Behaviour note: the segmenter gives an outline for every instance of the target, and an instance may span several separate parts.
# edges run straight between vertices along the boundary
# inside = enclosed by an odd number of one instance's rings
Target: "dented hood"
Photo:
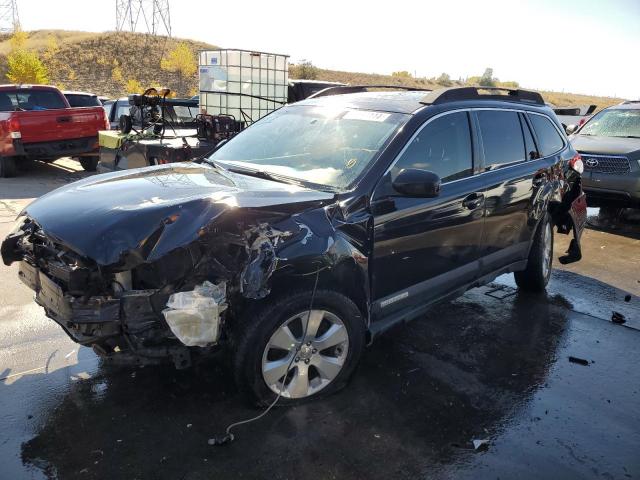
[[[142,261],[153,261],[177,247],[183,246],[197,239],[200,230],[229,210],[287,205],[286,211],[308,208],[311,204],[331,200],[334,194],[219,170],[206,164],[180,163],[93,176],[60,188],[41,197],[28,206],[24,212],[38,223],[48,236],[102,265],[111,265],[122,261],[123,255],[134,254]]]

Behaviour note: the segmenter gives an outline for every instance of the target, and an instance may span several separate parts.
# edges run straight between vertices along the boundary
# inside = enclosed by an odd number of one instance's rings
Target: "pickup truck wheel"
[[[16,172],[16,162],[14,157],[0,157],[0,178],[6,178],[15,176]]]
[[[525,270],[514,273],[516,283],[520,289],[525,291],[538,292],[545,290],[551,275],[553,256],[553,243],[554,239],[552,223],[548,214],[546,214],[539,224],[535,234]]]
[[[79,161],[82,167],[85,171],[94,172],[96,171],[97,165],[99,160],[99,156],[90,156],[86,157],[80,157]]]
[[[350,299],[339,293],[327,290],[317,290],[310,312],[311,291],[304,291],[282,296],[261,306],[259,310],[247,313],[236,328],[234,356],[233,360],[236,382],[240,391],[260,406],[271,404],[280,392],[279,404],[287,405],[299,403],[335,392],[344,386],[353,372],[362,353],[365,341],[365,330],[361,312]]]

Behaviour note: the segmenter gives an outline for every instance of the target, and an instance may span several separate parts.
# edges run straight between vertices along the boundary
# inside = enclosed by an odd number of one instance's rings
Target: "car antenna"
[[[256,416],[243,420],[232,423],[225,429],[225,434],[216,436],[208,440],[208,444],[214,446],[219,446],[226,445],[234,441],[235,437],[231,430],[238,426],[254,422],[264,417],[277,403],[281,398],[287,376],[296,355],[293,355],[287,368],[287,372],[283,377],[281,385],[278,394],[271,404],[268,405],[265,410]],[[310,302],[307,320],[302,336],[302,342],[305,339],[310,319],[311,311],[313,306],[319,278],[319,272],[325,268],[320,268],[315,272],[316,276]]]

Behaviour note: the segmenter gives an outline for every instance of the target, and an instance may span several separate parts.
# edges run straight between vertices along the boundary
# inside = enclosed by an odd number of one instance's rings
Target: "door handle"
[[[57,117],[57,122],[60,123],[67,123],[71,122],[71,117],[69,116],[64,116],[60,117]]]
[[[464,198],[462,202],[462,206],[470,210],[474,210],[483,204],[484,199],[484,195],[481,193],[476,193],[474,192]]]

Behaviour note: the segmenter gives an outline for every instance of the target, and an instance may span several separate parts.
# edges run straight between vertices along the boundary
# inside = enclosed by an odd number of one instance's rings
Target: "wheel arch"
[[[369,284],[367,267],[358,263],[354,258],[346,258],[335,264],[321,266],[316,270],[303,275],[274,275],[271,280],[271,291],[265,300],[273,296],[283,295],[294,290],[313,290],[317,278],[317,289],[330,290],[344,295],[351,299],[359,309],[366,328],[369,328]]]

